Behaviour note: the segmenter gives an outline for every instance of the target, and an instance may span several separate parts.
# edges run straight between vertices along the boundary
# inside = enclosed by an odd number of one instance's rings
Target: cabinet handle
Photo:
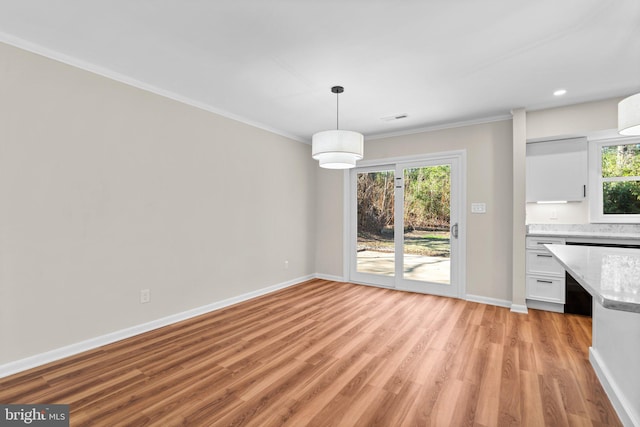
[[[535,244],[540,245],[549,244],[553,244],[553,242],[538,242]]]
[[[535,256],[539,257],[552,258],[552,255],[538,254]]]
[[[583,197],[586,197],[586,185],[583,185]]]
[[[542,283],[551,284],[554,282],[547,280],[538,280],[540,279],[536,280],[538,283]]]

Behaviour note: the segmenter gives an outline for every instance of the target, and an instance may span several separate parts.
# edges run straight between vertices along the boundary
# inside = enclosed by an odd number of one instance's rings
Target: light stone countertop
[[[599,232],[575,231],[563,231],[546,230],[530,232],[526,236],[552,237],[574,237],[595,239],[599,239],[630,240],[640,240],[640,234],[636,233]]]
[[[527,236],[552,237],[560,237],[581,239],[587,239],[597,241],[605,239],[623,241],[635,240],[640,242],[640,224],[529,224],[527,227]]]
[[[606,308],[616,310],[640,313],[640,249],[602,247],[597,246],[561,245],[551,244],[545,246],[550,252],[581,285],[591,294],[596,301]]]

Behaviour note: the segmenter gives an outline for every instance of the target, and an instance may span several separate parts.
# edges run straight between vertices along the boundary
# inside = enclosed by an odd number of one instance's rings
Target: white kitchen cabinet
[[[564,275],[564,270],[560,264],[554,259],[552,255],[545,250],[539,250],[537,251],[531,250],[526,251],[526,259],[527,271],[532,274],[555,275]]]
[[[532,300],[564,304],[565,300],[565,278],[557,277],[527,276],[527,299]]]
[[[553,201],[581,201],[585,199],[588,174],[588,154],[586,137],[568,139],[528,143],[526,149],[526,202]]]
[[[565,238],[549,237],[538,237],[530,236],[526,238],[526,293],[527,305],[532,308],[536,308],[563,312],[565,300],[565,270],[544,246],[546,244],[565,244]]]

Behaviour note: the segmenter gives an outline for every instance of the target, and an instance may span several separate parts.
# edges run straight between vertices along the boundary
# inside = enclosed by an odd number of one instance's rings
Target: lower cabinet
[[[526,293],[527,305],[532,308],[543,309],[562,312],[565,301],[565,271],[563,268],[544,247],[545,244],[565,244],[565,239],[561,238],[526,237]]]
[[[526,298],[535,300],[565,304],[565,279],[558,277],[549,277],[533,275],[531,276],[527,276],[527,291]]]

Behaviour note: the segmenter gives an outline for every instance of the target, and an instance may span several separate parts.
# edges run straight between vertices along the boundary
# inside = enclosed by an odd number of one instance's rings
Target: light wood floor
[[[512,313],[507,309],[453,299],[317,280],[313,280],[297,286],[110,345],[36,369],[0,380],[0,403],[66,403],[71,405],[71,425],[114,426],[118,425],[201,426],[253,425],[440,426],[586,426],[621,425],[587,358],[591,338],[591,319],[532,310],[528,315]]]

